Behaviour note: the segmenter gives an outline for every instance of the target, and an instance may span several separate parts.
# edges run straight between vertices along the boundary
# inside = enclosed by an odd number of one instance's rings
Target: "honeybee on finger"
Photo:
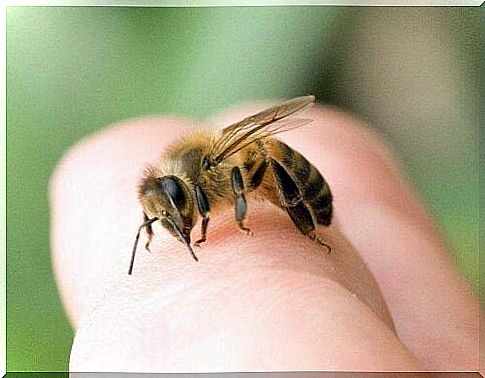
[[[240,230],[249,235],[253,234],[245,221],[248,213],[247,194],[251,193],[260,198],[269,201],[287,213],[298,230],[304,235],[324,246],[330,251],[331,247],[315,234],[316,225],[330,226],[332,216],[332,196],[329,186],[320,173],[307,159],[298,152],[273,136],[295,129],[309,123],[310,119],[289,117],[313,105],[315,96],[303,96],[287,101],[244,119],[223,129],[218,133],[212,130],[201,130],[183,137],[173,144],[163,153],[159,166],[147,168],[139,186],[138,196],[143,209],[144,223],[139,227],[135,240],[128,274],[132,274],[135,255],[141,230],[145,228],[148,238],[145,248],[149,249],[153,234],[152,224],[157,221],[175,237],[185,245],[194,259],[198,261],[191,245],[191,231],[201,216],[201,236],[193,245],[198,246],[205,242],[212,211],[223,206],[233,206],[235,211],[235,221]]]

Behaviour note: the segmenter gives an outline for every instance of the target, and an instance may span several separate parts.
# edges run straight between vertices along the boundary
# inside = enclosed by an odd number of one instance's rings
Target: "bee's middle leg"
[[[246,217],[247,213],[247,203],[244,194],[244,184],[242,176],[239,167],[233,167],[231,174],[231,182],[233,191],[236,198],[235,207],[235,216],[239,229],[248,235],[253,235],[252,231],[244,225],[244,221]]]
[[[196,196],[199,212],[203,217],[202,221],[201,230],[201,238],[193,244],[198,247],[202,244],[206,242],[207,238],[207,231],[208,225],[210,218],[210,205],[207,197],[205,193],[200,186],[196,185],[195,189],[196,191]]]

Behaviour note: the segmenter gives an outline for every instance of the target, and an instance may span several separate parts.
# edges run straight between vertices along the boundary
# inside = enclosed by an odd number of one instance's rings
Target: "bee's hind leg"
[[[201,239],[198,240],[193,244],[197,247],[201,246],[201,244],[205,243],[207,238],[207,231],[208,225],[210,218],[210,205],[207,197],[205,193],[200,186],[196,185],[195,187],[196,191],[196,195],[199,212],[203,218],[201,228]]]
[[[301,233],[307,236],[312,240],[327,248],[328,252],[331,252],[331,247],[315,234],[315,225],[310,210],[304,202],[298,185],[279,162],[273,159],[271,159],[273,174],[279,193],[281,205],[286,211],[295,225]]]
[[[319,237],[316,235],[314,231],[313,231],[309,233],[308,236],[311,240],[315,241],[322,246],[323,246],[327,249],[327,253],[331,253],[332,249],[331,246]]]
[[[236,198],[235,207],[235,216],[239,229],[248,235],[253,235],[252,231],[244,225],[244,221],[246,217],[247,213],[247,203],[244,194],[244,184],[242,176],[239,167],[233,167],[231,174],[231,179],[232,187],[234,194]]]

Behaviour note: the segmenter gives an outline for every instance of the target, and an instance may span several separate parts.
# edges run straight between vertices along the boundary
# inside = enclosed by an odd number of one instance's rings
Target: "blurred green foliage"
[[[339,69],[340,61],[346,52],[339,49],[340,43],[354,31],[352,19],[362,12],[338,7],[172,8],[8,7],[7,12],[7,244],[8,251],[7,282],[7,347],[9,371],[66,371],[73,334],[60,304],[50,261],[48,184],[56,163],[67,149],[81,138],[104,126],[123,119],[152,114],[166,113],[201,118],[236,102],[272,98],[284,98],[313,93],[324,101],[338,104],[355,111],[359,110],[352,100],[338,93],[338,83],[346,78],[346,72]],[[457,263],[476,287],[478,248],[478,216],[475,211],[478,183],[478,165],[470,164],[458,168],[466,183],[441,192],[436,182],[429,182],[419,169],[412,175],[447,231],[448,237],[457,248]],[[466,197],[457,204],[449,199],[460,193]],[[443,172],[444,178],[454,177],[455,172]],[[469,147],[469,156],[475,152],[474,146]]]

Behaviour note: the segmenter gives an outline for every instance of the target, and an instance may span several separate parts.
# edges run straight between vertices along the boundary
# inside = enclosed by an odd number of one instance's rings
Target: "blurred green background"
[[[7,302],[7,367],[9,371],[66,371],[73,334],[59,301],[50,260],[48,185],[54,167],[65,151],[81,138],[111,123],[136,116],[165,113],[202,118],[237,102],[315,94],[320,101],[338,105],[370,122],[387,137],[409,175],[426,201],[454,252],[452,257],[475,291],[478,287],[478,126],[479,8],[270,7],[230,8],[8,7],[7,12]]]

